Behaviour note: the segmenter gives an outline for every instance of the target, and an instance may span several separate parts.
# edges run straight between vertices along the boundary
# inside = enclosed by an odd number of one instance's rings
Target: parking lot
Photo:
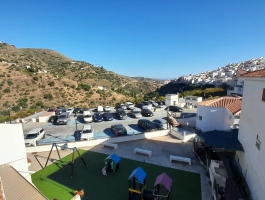
[[[24,135],[33,128],[38,127],[42,127],[45,131],[45,138],[40,140],[38,143],[38,145],[50,144],[54,142],[58,143],[62,143],[76,141],[80,139],[80,132],[83,128],[85,124],[82,114],[78,114],[76,120],[73,113],[69,119],[66,125],[57,125],[56,122],[52,123],[48,122],[46,123],[42,123],[38,122],[34,123],[30,122],[26,124],[23,124],[23,129]],[[127,135],[140,134],[144,131],[138,127],[137,123],[139,119],[132,118],[130,115],[127,115],[127,118],[123,120],[118,119],[113,108],[112,107],[113,120],[111,121],[94,122],[90,123],[94,130],[94,139],[106,138],[115,136],[110,129],[111,125],[118,124],[123,124],[127,131]],[[151,120],[157,119],[166,118],[168,112],[163,108],[158,108],[152,117],[142,117]],[[184,118],[194,116],[197,110],[184,109],[183,113],[176,113],[176,118]],[[164,125],[165,130],[167,127],[167,125]],[[131,111],[127,110],[125,111],[128,113]]]

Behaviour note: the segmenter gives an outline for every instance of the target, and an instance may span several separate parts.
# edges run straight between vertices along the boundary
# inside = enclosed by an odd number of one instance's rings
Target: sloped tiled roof
[[[236,97],[221,97],[216,99],[205,101],[199,103],[197,104],[201,106],[216,107],[224,107],[228,109],[233,115],[239,115],[241,111],[242,102],[242,98]]]
[[[47,198],[36,188],[30,183],[21,175],[11,166],[7,164],[2,164],[4,165],[0,165],[0,175],[2,182],[6,199],[9,200],[24,200],[22,199],[29,200],[45,200],[49,199]]]
[[[261,69],[263,70],[259,70],[247,73],[240,75],[240,77],[265,77],[265,69]]]

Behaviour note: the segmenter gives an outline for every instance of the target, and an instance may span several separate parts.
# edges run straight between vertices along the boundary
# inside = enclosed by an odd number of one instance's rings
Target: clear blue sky
[[[265,57],[265,0],[0,0],[0,40],[14,45],[18,48],[46,48],[55,50],[74,60],[81,60],[102,66],[106,69],[126,76],[140,76],[160,78],[171,78],[191,74],[195,74],[204,71],[217,69],[231,62],[237,62],[260,57]]]

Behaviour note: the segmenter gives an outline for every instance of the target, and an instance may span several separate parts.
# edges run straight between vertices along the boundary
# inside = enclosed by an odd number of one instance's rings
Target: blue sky
[[[92,64],[102,66],[106,69],[126,76],[141,76],[154,78],[172,78],[190,74],[194,74],[204,71],[217,69],[231,62],[238,62],[254,58],[265,57],[265,0],[158,0],[47,0],[43,1],[31,0],[0,0],[0,40],[14,45],[18,48],[46,48],[55,50],[74,60],[82,60]]]

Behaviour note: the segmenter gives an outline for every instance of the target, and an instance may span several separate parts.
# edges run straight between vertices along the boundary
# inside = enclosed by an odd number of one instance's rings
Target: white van
[[[92,120],[92,116],[90,112],[91,111],[84,111],[83,114],[84,121],[85,123],[89,123],[92,122],[93,118]]]
[[[81,130],[81,140],[84,139],[84,140],[88,140],[92,138],[93,138],[94,134],[94,131],[91,125],[85,125],[83,128],[82,132]]]
[[[98,106],[97,109],[98,112],[103,112],[103,106]]]

